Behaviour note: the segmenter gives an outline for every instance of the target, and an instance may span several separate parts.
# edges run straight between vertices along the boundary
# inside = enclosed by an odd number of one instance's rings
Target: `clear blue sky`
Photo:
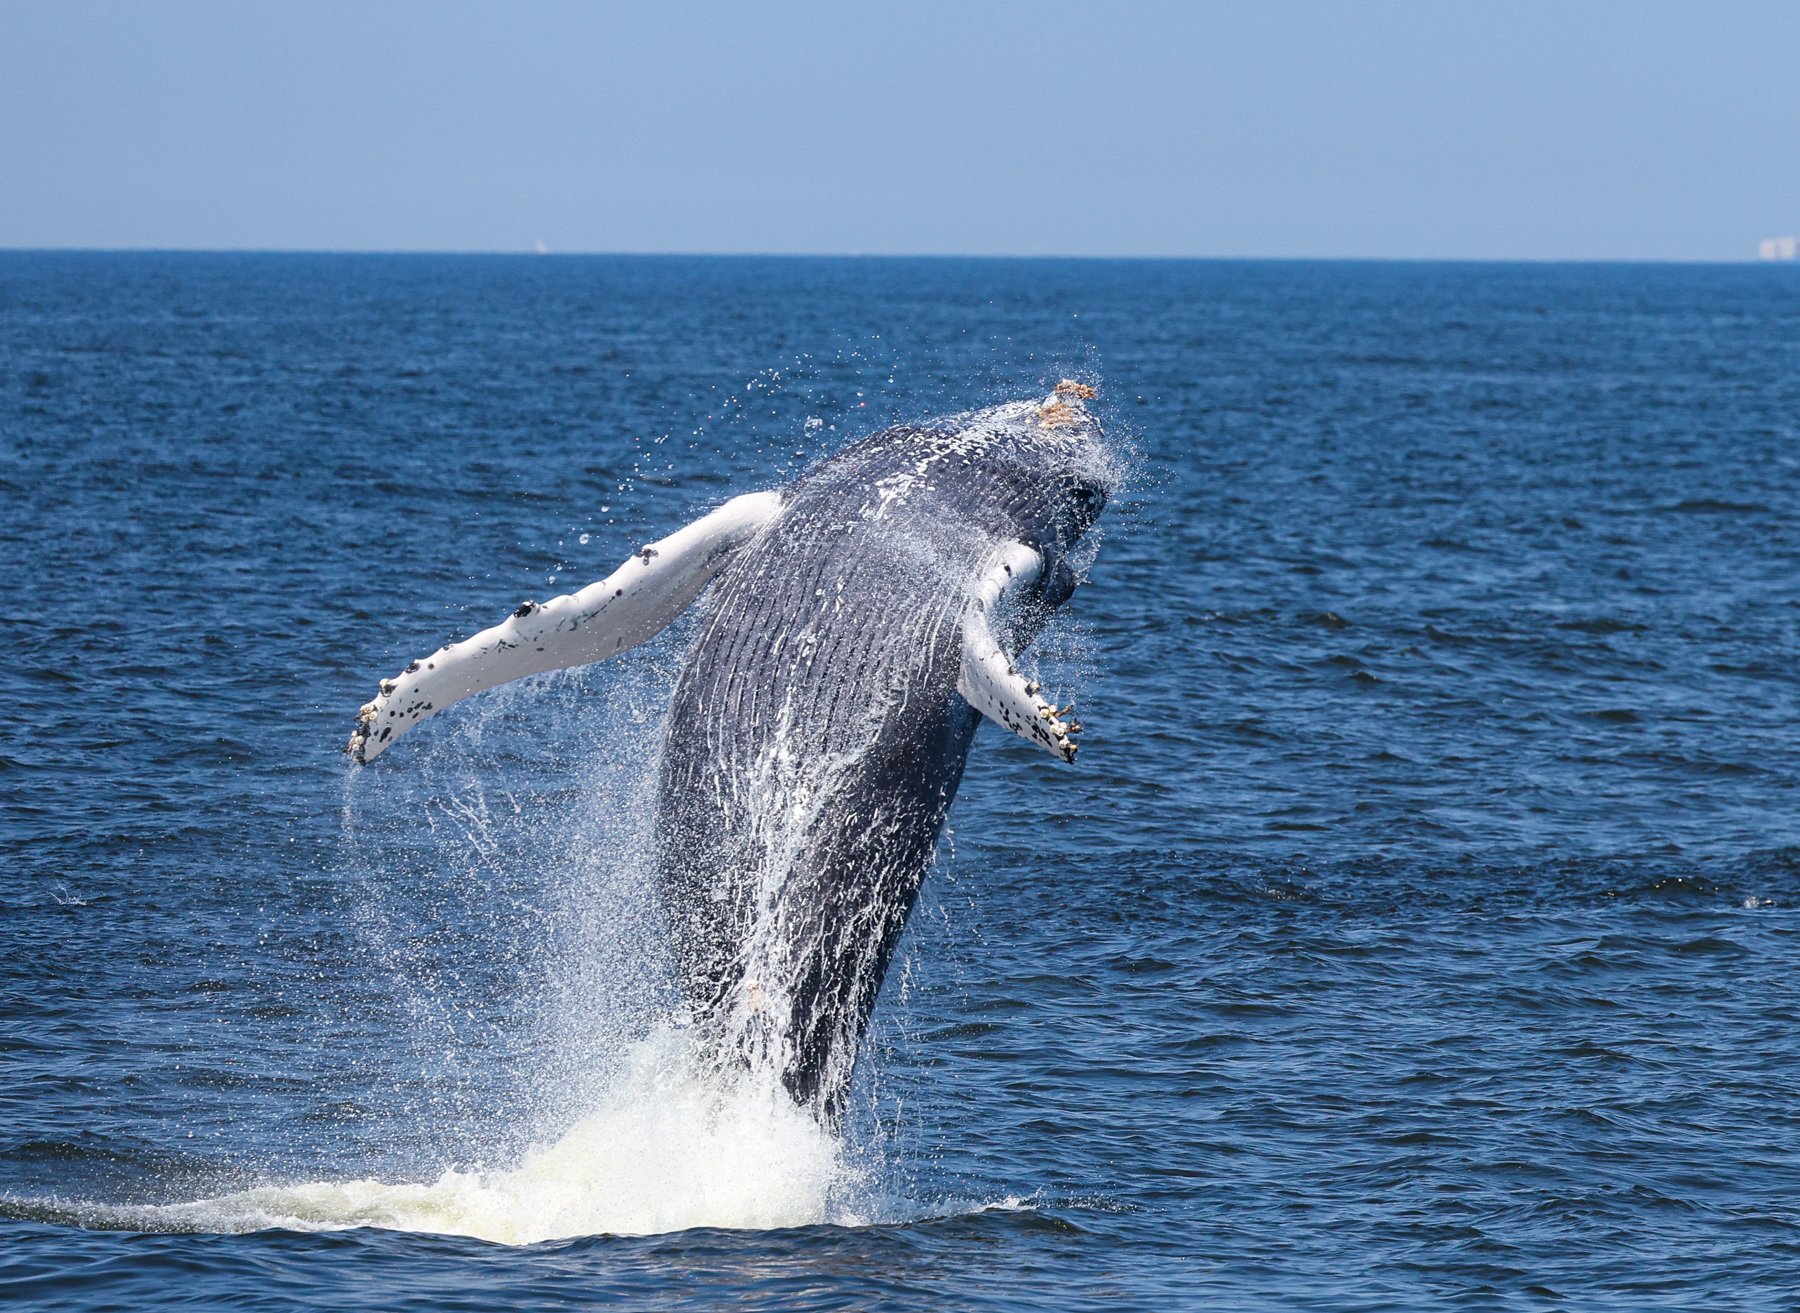
[[[976,0],[809,3],[101,3],[0,1],[0,246],[528,251],[818,252],[1455,258],[1746,259],[1760,239],[1800,231],[1800,4],[1666,3],[1017,3]]]

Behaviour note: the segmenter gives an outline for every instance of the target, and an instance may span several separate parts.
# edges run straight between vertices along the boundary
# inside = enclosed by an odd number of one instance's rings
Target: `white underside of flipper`
[[[781,505],[780,492],[741,495],[668,537],[644,547],[604,580],[542,604],[525,602],[502,623],[411,663],[397,678],[382,681],[378,698],[362,707],[346,751],[359,762],[372,761],[408,729],[471,694],[534,674],[595,662],[619,654],[655,636],[685,610],[732,555],[777,515]]]
[[[957,686],[959,693],[983,715],[1031,742],[1073,762],[1078,746],[1072,736],[1080,731],[1079,723],[1062,719],[1072,707],[1059,711],[1039,695],[1039,686],[1023,677],[1002,645],[1000,636],[1008,631],[1009,612],[1043,572],[1043,556],[1020,541],[1002,548],[998,562],[985,574],[974,589],[963,627],[963,660]]]

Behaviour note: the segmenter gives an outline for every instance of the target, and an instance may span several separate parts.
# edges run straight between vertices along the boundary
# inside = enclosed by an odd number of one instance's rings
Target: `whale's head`
[[[1119,457],[1084,402],[1095,395],[1093,387],[1066,379],[1044,399],[1012,403],[961,417],[969,446],[966,453],[972,467],[971,486],[990,499],[1000,519],[991,529],[1017,538],[1041,554],[1045,563],[1042,600],[1052,608],[1067,600],[1079,577],[1077,548],[1101,516],[1118,482]]]
[[[883,525],[899,542],[922,545],[944,560],[957,559],[978,570],[987,568],[993,550],[1008,542],[1022,542],[1041,557],[1041,598],[1053,608],[1066,600],[1078,581],[1080,553],[1075,550],[1097,522],[1117,483],[1118,457],[1085,402],[1096,394],[1089,385],[1065,379],[1048,396],[954,414],[919,424],[897,426],[859,440],[813,467],[782,495],[790,513],[831,526],[847,512],[872,525]]]

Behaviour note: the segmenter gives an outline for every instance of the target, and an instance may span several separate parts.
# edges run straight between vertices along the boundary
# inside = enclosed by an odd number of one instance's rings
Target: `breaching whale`
[[[1114,487],[1114,459],[1085,403],[1093,389],[1066,379],[1047,397],[890,429],[844,447],[782,489],[739,496],[668,537],[643,547],[607,579],[546,603],[525,602],[500,624],[413,662],[360,711],[347,750],[360,764],[373,761],[403,732],[472,693],[536,673],[604,660],[655,636],[713,584],[673,693],[658,770],[655,870],[677,976],[706,1049],[718,1062],[777,1073],[793,1099],[829,1125],[838,1118],[864,1028],[958,786],[981,714],[1072,763],[1080,726],[1019,671],[1016,657],[1079,582],[1070,551],[1094,523]]]

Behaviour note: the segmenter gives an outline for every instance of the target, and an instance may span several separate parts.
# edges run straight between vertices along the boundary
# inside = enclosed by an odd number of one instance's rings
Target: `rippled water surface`
[[[1800,822],[1794,749],[1800,626],[1800,278],[1769,268],[0,254],[0,1197],[0,1298],[36,1307],[683,1308],[1793,1308],[1800,1285]],[[841,1144],[751,1090],[729,1100],[686,1079],[642,853],[651,763],[689,624],[619,661],[510,686],[450,710],[363,771],[339,755],[356,707],[411,657],[609,572],[631,549],[880,425],[1028,394],[1068,374],[1088,378],[1135,474],[1111,509],[1089,582],[1039,645],[1047,685],[1081,702],[1087,745],[1073,768],[984,726],[934,871],[880,1003]]]

